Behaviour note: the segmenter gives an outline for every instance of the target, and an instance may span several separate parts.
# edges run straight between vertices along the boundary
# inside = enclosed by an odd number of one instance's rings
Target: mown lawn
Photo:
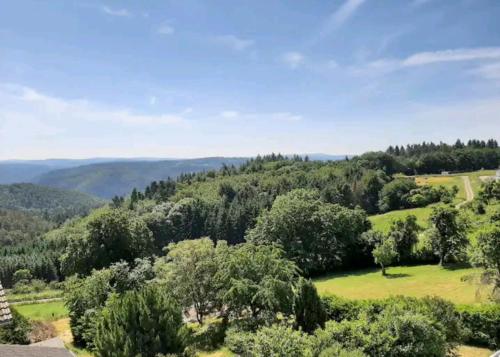
[[[388,276],[383,277],[378,269],[369,269],[336,274],[317,279],[314,281],[320,295],[336,295],[351,299],[378,299],[396,295],[402,295],[418,297],[431,296],[438,296],[458,304],[472,304],[486,301],[489,291],[488,287],[481,287],[475,282],[481,269],[465,268],[453,268],[449,269],[434,265],[424,265],[420,266],[410,266],[392,267],[388,269]],[[468,277],[475,278],[472,282]]]
[[[432,212],[432,208],[436,205],[431,205],[426,207],[410,209],[387,212],[387,213],[370,216],[369,219],[372,223],[373,229],[386,233],[388,232],[393,221],[399,219],[403,219],[409,215],[415,215],[417,219],[418,224],[423,227],[428,227],[428,220]]]
[[[63,301],[53,301],[55,302],[50,302],[30,304],[24,304],[12,305],[19,313],[28,318],[32,320],[39,321],[52,321],[64,318],[68,316],[68,311],[65,306]]]

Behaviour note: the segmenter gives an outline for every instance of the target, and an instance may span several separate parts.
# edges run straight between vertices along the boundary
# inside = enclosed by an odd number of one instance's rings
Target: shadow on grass
[[[404,273],[399,273],[393,274],[387,273],[385,276],[385,278],[389,279],[393,279],[409,277],[413,275]]]
[[[444,269],[452,271],[457,270],[470,268],[471,266],[470,264],[464,263],[453,263],[455,264],[448,263],[450,264],[445,264],[441,267]]]

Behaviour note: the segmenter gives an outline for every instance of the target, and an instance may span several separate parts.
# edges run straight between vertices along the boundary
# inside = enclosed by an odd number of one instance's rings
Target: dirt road
[[[461,176],[464,186],[466,194],[466,200],[456,205],[456,207],[457,209],[464,205],[465,204],[473,200],[474,198],[474,192],[473,192],[469,176]]]

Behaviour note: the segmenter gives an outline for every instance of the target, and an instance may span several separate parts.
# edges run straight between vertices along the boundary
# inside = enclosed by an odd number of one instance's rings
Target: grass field
[[[393,221],[399,219],[404,219],[407,215],[412,215],[416,216],[418,224],[422,227],[427,227],[429,217],[432,211],[432,207],[436,205],[430,205],[430,206],[418,208],[410,209],[403,210],[393,211],[387,213],[370,216],[369,219],[374,229],[382,232],[387,233]]]
[[[8,301],[11,303],[16,302],[41,300],[45,299],[60,298],[63,296],[63,290],[57,290],[49,289],[39,292],[35,293],[19,294],[12,294],[10,289],[6,291]]]
[[[469,176],[473,192],[476,196],[480,189],[482,182],[480,179],[481,176],[491,176],[495,174],[495,170],[482,170],[480,171],[456,174],[448,176],[432,175],[424,175],[415,177],[416,183],[419,185],[429,184],[427,185],[442,185],[450,188],[455,185],[460,189],[454,201],[454,204],[458,204],[466,199],[465,187],[461,176]],[[386,233],[389,229],[392,222],[397,219],[401,219],[411,214],[417,216],[417,223],[423,227],[427,227],[429,217],[435,204],[426,207],[402,210],[394,211],[382,214],[370,216],[369,218],[372,223],[374,229]]]
[[[321,295],[336,295],[351,299],[378,299],[396,295],[402,295],[418,297],[431,296],[438,296],[458,304],[471,304],[486,301],[489,291],[486,287],[480,288],[476,283],[468,281],[462,281],[463,277],[469,276],[473,277],[478,275],[480,269],[466,268],[447,269],[436,265],[421,265],[423,266],[399,267],[389,267],[387,277],[382,276],[379,269],[369,269],[326,276],[315,280],[315,285]]]
[[[64,302],[60,301],[53,301],[55,302],[50,302],[30,304],[19,304],[13,306],[19,313],[28,318],[32,320],[39,321],[52,321],[60,319],[68,316],[68,309],[64,306]]]

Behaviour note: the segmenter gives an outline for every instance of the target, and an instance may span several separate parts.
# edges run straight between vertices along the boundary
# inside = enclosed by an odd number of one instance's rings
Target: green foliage
[[[430,219],[433,225],[433,230],[430,237],[431,239],[431,244],[437,256],[439,256],[440,264],[442,264],[451,260],[460,260],[464,254],[468,241],[466,234],[466,227],[458,215],[458,211],[454,208],[443,206],[438,206],[433,209]]]
[[[220,251],[227,248],[226,242],[221,242],[215,247],[213,242],[207,238],[196,240],[188,240],[177,243],[170,244],[167,249],[168,253],[166,257],[156,262],[157,279],[165,280],[166,288],[174,295],[184,308],[190,308],[192,305],[196,311],[198,322],[202,323],[205,316],[211,312],[215,307],[219,306],[218,301],[220,287],[218,285],[217,275],[221,262],[219,261]]]
[[[487,141],[470,140],[466,143],[462,143],[459,139],[454,145],[443,143],[436,144],[431,142],[427,142],[398,147],[391,146],[387,149],[387,153],[392,154],[405,169],[401,170],[408,174],[440,173],[442,171],[457,171],[461,172],[470,171],[474,171],[482,169],[496,169],[500,164],[500,151],[496,140],[491,139]]]
[[[13,275],[13,279],[14,283],[18,283],[22,281],[26,281],[28,282],[32,279],[32,275],[31,272],[27,269],[19,269],[21,270],[17,270]]]
[[[249,355],[257,357],[302,357],[311,356],[311,339],[306,335],[299,331],[295,331],[290,327],[283,325],[275,325],[268,327],[264,327],[257,331],[253,337],[253,340],[251,344],[245,348],[246,355]]]
[[[453,304],[445,300],[435,297],[417,298],[403,297],[402,296],[389,298],[384,300],[347,300],[337,297],[331,297],[323,298],[323,302],[329,319],[335,322],[352,322],[343,327],[342,331],[354,329],[359,336],[355,338],[363,337],[363,333],[370,334],[362,329],[379,328],[369,326],[373,321],[384,320],[380,333],[380,337],[384,340],[383,330],[393,323],[386,319],[394,317],[400,317],[406,314],[423,316],[428,323],[443,336],[446,343],[446,349],[451,352],[463,338],[463,329],[460,316]],[[405,323],[403,319],[397,323]],[[361,342],[358,340],[353,346]],[[413,342],[418,343],[418,338]],[[392,334],[389,340],[395,336]],[[365,350],[368,354],[373,355],[366,350]],[[398,325],[395,323],[392,328]],[[416,324],[420,326],[420,321]],[[334,329],[338,329],[337,324]],[[400,332],[405,333],[410,330]],[[417,318],[418,321],[423,319]],[[350,339],[346,336],[346,340]]]
[[[0,209],[0,247],[28,244],[34,242],[42,235],[54,227],[54,223],[45,220],[35,213],[8,209]]]
[[[461,305],[458,308],[465,332],[465,342],[469,344],[482,346],[494,349],[500,349],[500,304],[486,304],[484,305]]]
[[[294,311],[296,327],[307,333],[311,333],[319,327],[323,327],[326,320],[326,314],[322,302],[312,281],[305,279],[301,277],[298,282],[296,288],[296,294],[294,304]]]
[[[65,288],[65,303],[69,311],[70,323],[71,330],[74,338],[74,343],[79,346],[92,348],[96,331],[96,320],[109,297],[114,293],[121,294],[132,289],[137,290],[142,288],[146,282],[153,278],[153,273],[151,264],[146,260],[137,260],[133,269],[124,263],[120,263],[113,265],[108,269],[93,272],[89,277],[85,278],[72,277],[67,280]]]
[[[223,344],[226,334],[227,325],[225,321],[221,319],[217,319],[205,324],[192,326],[190,328],[190,333],[188,343],[191,349],[194,349],[208,351],[215,349],[219,347]]]
[[[96,354],[100,357],[154,357],[158,354],[174,353],[179,352],[183,349],[183,337],[181,332],[182,322],[182,316],[181,309],[174,300],[161,289],[149,285],[140,291],[127,292],[122,296],[114,296],[107,304],[98,320],[95,340]]]
[[[31,330],[31,326],[28,320],[20,314],[19,314],[15,308],[11,308],[12,318],[11,322],[6,325],[0,326],[0,344],[29,344],[30,342],[28,336]]]
[[[360,349],[370,356],[403,356],[442,357],[446,355],[446,341],[442,332],[429,321],[426,316],[401,311],[395,312],[385,311],[376,317],[370,318],[361,316],[358,320],[345,320],[341,322],[327,322],[325,329],[316,331],[317,344],[323,348],[333,344],[341,344],[344,348],[355,349]]]
[[[129,211],[108,208],[96,211],[85,220],[86,224],[85,228],[81,227],[79,233],[69,240],[65,252],[61,257],[61,268],[66,276],[76,273],[87,274],[93,269],[98,269],[110,266],[112,263],[124,260],[131,263],[134,259],[150,255],[153,250],[153,239],[152,234],[145,222]]]
[[[83,193],[23,183],[24,184],[0,185],[0,208],[4,209],[24,211],[37,214],[47,220],[60,223],[72,217],[86,215],[94,208],[101,206],[104,202],[101,200]]]
[[[500,224],[492,224],[479,231],[477,237],[475,250],[477,253],[476,258],[476,262],[488,269],[491,269],[494,273],[496,277],[495,284],[496,289],[500,289]]]
[[[413,251],[414,246],[418,243],[418,233],[421,229],[417,223],[417,218],[413,215],[408,215],[403,219],[399,219],[392,222],[391,227],[389,233],[389,237],[393,239],[395,243],[395,247],[399,257],[399,262],[408,262],[412,259]]]
[[[289,258],[296,262],[299,267],[307,274],[327,271],[348,261],[359,241],[359,235],[368,229],[370,225],[363,210],[350,210],[339,205],[320,202],[318,192],[311,190],[294,190],[287,194],[277,197],[270,211],[266,211],[260,216],[254,229],[249,232],[247,237],[249,241],[261,244],[277,243],[281,245]]]
[[[500,181],[494,180],[484,184],[479,193],[479,197],[481,201],[488,202],[492,200],[500,200]]]
[[[398,257],[398,253],[396,249],[396,244],[394,239],[391,237],[385,239],[377,246],[375,248],[372,253],[374,258],[375,262],[381,266],[382,270],[382,275],[386,275],[386,267],[389,265]]]
[[[221,300],[229,313],[238,317],[247,316],[250,311],[250,318],[255,321],[266,320],[274,320],[278,312],[286,314],[292,313],[294,296],[293,287],[298,275],[297,267],[292,262],[285,259],[282,250],[273,245],[257,245],[246,243],[228,248],[227,254],[220,262],[220,269],[217,277],[224,288],[221,292]]]

